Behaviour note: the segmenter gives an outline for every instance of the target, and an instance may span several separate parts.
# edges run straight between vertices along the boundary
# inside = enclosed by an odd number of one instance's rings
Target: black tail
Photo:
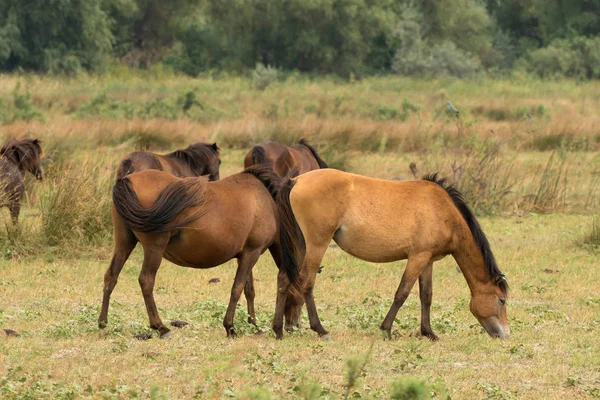
[[[306,247],[304,236],[298,224],[290,204],[290,193],[296,182],[288,178],[282,185],[277,199],[280,222],[280,244],[282,248],[282,268],[293,286],[299,289],[298,275],[299,277],[299,265],[301,265],[305,255]]]
[[[276,200],[280,190],[283,182],[283,178],[276,174],[268,164],[257,164],[245,169],[242,173],[247,173],[252,175],[259,179],[263,185],[267,188],[274,200]],[[253,153],[254,156],[254,150]]]
[[[255,165],[257,164],[270,165],[270,160],[268,159],[264,150],[262,147],[257,145],[253,147],[251,154],[252,161]]]
[[[170,224],[180,213],[189,208],[203,205],[206,201],[204,187],[193,187],[198,184],[193,180],[185,180],[177,181],[165,187],[156,200],[153,206],[149,208],[143,208],[140,204],[137,195],[133,189],[129,178],[118,179],[113,189],[113,203],[118,213],[123,219],[128,227],[136,232],[153,233],[163,232],[179,228],[195,220],[205,213],[205,208],[203,207],[188,218],[175,224]]]
[[[308,143],[309,142],[304,139],[300,139],[299,143],[298,144],[306,146],[311,152],[322,170],[324,168],[329,168],[327,164],[325,162],[319,155],[315,148]]]
[[[499,269],[488,240],[479,223],[458,189],[447,183],[446,179],[437,177],[437,173],[425,176],[421,179],[435,183],[445,190],[452,200],[454,204],[461,214],[468,226],[474,239],[480,250],[484,260],[485,265],[489,273],[492,278],[502,290],[506,294],[508,290],[508,284],[503,273]]]
[[[134,172],[132,160],[129,158],[125,158],[127,159],[122,160],[118,168],[117,173],[117,180],[123,178],[128,175]]]

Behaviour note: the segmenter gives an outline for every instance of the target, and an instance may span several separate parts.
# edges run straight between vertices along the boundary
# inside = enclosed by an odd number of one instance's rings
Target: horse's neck
[[[471,236],[463,239],[458,249],[452,254],[465,278],[472,294],[477,288],[490,282],[491,278],[484,261],[481,251]]]

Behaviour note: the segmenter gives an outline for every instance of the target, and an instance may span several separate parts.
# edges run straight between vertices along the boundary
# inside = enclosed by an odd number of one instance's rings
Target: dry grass
[[[372,398],[388,398],[423,379],[438,398],[530,399],[545,398],[587,398],[600,396],[600,357],[597,350],[600,327],[600,278],[597,247],[597,211],[600,206],[600,165],[598,133],[600,106],[599,83],[467,82],[448,80],[425,82],[396,78],[371,78],[355,84],[289,78],[286,83],[275,82],[262,92],[252,90],[248,79],[221,80],[131,75],[125,70],[114,76],[65,81],[33,76],[0,76],[0,95],[9,97],[20,80],[45,120],[18,121],[2,126],[3,137],[36,136],[44,141],[47,180],[42,184],[28,180],[20,229],[11,227],[7,210],[0,212],[0,328],[17,329],[20,338],[0,337],[0,397],[5,398],[315,398]],[[165,261],[156,281],[155,295],[163,320],[182,319],[191,323],[168,340],[135,341],[132,335],[148,331],[146,311],[137,281],[142,255],[138,248],[125,267],[113,297],[107,330],[96,329],[104,273],[111,253],[110,189],[117,163],[127,152],[146,147],[161,153],[197,141],[216,141],[223,147],[221,177],[241,171],[244,152],[256,142],[272,138],[289,143],[307,136],[329,163],[360,174],[388,179],[413,178],[408,165],[415,161],[420,173],[439,171],[454,180],[480,214],[494,216],[481,219],[501,267],[512,287],[508,312],[513,336],[504,342],[488,338],[468,310],[468,288],[450,259],[435,264],[433,328],[442,338],[436,344],[415,337],[420,311],[416,289],[398,315],[392,342],[382,342],[378,329],[401,277],[404,263],[374,265],[357,260],[335,248],[328,249],[315,291],[322,321],[335,337],[331,343],[322,343],[310,330],[301,330],[276,343],[269,327],[274,305],[276,272],[272,260],[265,254],[255,268],[259,325],[266,333],[258,336],[246,322],[243,302],[235,322],[244,337],[227,341],[221,324],[235,271],[234,262],[206,271],[178,268]],[[201,104],[174,119],[144,119],[78,118],[77,108],[102,93],[116,101],[142,106],[157,99],[174,99],[191,88]],[[406,118],[382,120],[401,108],[405,98],[421,108]],[[449,100],[464,113],[460,120],[445,114],[445,102]],[[521,118],[524,109],[537,110],[531,123]],[[212,277],[220,277],[220,283],[208,285]]]

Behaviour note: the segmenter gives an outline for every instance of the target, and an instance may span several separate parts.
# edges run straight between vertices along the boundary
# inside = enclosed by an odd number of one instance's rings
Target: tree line
[[[113,63],[118,62],[142,69],[161,62],[192,77],[210,69],[238,73],[254,68],[258,63],[289,71],[359,76],[393,73],[410,76],[448,76],[466,77],[478,74],[503,74],[518,69],[543,77],[600,78],[600,0],[221,0],[0,0],[0,71],[24,70],[72,75],[83,70],[100,72]]]

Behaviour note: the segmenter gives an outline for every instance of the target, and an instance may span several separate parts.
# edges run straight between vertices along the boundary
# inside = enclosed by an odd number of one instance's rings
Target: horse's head
[[[34,175],[40,182],[44,177],[44,171],[41,162],[41,157],[43,152],[40,143],[42,142],[37,139],[22,139],[20,140],[11,140],[4,144],[0,150],[0,155],[2,155],[12,162],[22,171],[28,171]]]
[[[510,333],[507,316],[507,307],[506,303],[508,286],[503,275],[493,278],[489,283],[484,285],[473,292],[470,305],[470,310],[490,336],[500,338],[507,338]]]
[[[209,181],[215,181],[219,180],[219,170],[221,162],[220,155],[220,149],[216,143],[209,144],[207,143],[195,143],[187,149],[193,152],[196,163],[203,171],[198,171],[200,175],[209,175]]]

